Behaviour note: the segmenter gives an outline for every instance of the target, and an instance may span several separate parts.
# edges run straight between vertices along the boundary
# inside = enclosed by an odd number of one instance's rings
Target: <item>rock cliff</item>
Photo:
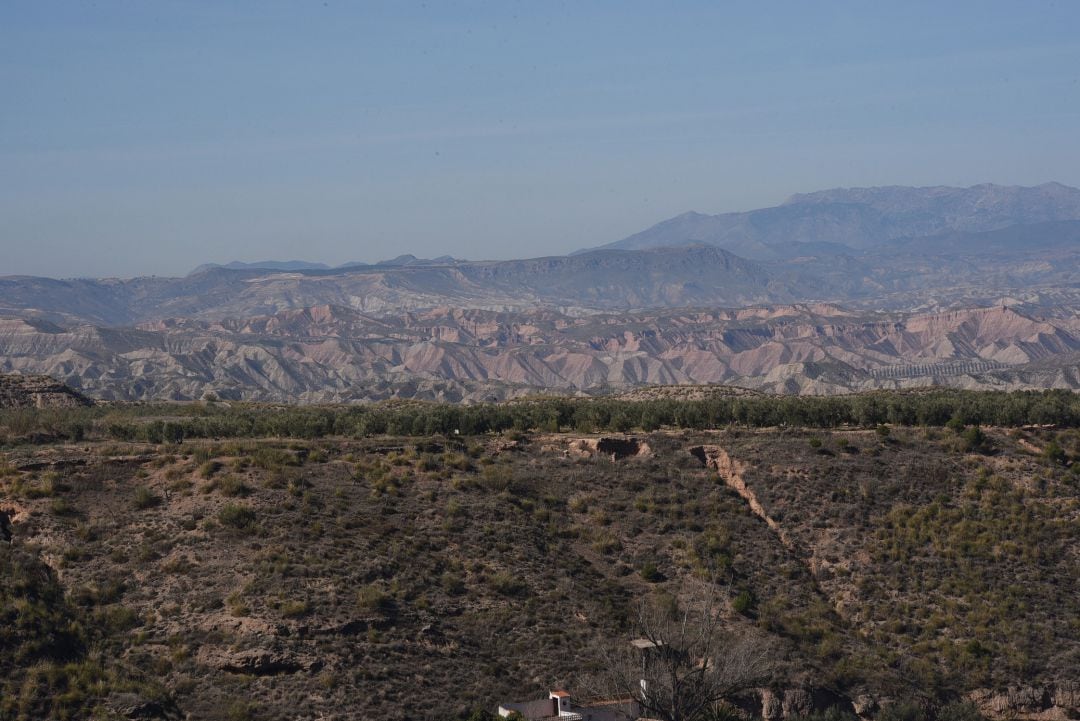
[[[90,405],[91,401],[78,392],[48,376],[5,374],[0,376],[0,408],[31,408],[74,407]]]

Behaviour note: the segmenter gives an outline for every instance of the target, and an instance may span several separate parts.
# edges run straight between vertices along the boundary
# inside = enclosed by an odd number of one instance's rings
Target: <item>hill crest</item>
[[[944,186],[919,187],[891,186],[856,188],[838,188],[791,196],[780,205],[747,211],[710,215],[692,211],[684,213],[601,248],[639,249],[678,245],[691,241],[715,245],[757,261],[789,256],[782,246],[788,243],[835,243],[860,251],[900,239],[954,232],[984,232],[1011,226],[1080,219],[1080,189],[1053,182],[1031,187],[984,184],[964,188]]]

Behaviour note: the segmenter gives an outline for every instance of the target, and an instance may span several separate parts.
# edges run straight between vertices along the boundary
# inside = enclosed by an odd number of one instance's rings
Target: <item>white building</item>
[[[502,703],[498,710],[500,716],[507,717],[516,712],[528,721],[632,721],[638,718],[640,713],[636,703],[631,699],[619,699],[594,702],[582,705],[574,705],[568,692],[564,690],[554,690],[549,693],[549,698],[517,703]]]

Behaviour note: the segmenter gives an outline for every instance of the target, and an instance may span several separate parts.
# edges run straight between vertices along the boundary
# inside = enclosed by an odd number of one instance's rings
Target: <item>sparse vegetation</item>
[[[388,593],[378,585],[371,584],[359,591],[357,595],[357,603],[360,608],[367,611],[377,613],[388,614],[393,612],[395,605],[393,596]]]
[[[109,644],[111,635],[130,627],[131,610],[112,604],[94,615],[68,601],[54,573],[31,553],[0,543],[0,576],[5,580],[0,586],[0,719],[7,720],[44,718],[69,719],[97,717],[106,712],[106,700],[111,693],[127,693],[167,710],[172,704],[163,688],[150,682],[137,670],[125,665],[92,656],[89,652],[92,646]],[[92,595],[88,603],[96,603]]]
[[[879,424],[757,430],[742,425],[706,433],[666,428],[643,437],[651,452],[618,460],[569,452],[574,435],[475,435],[452,441],[444,437],[355,437],[338,423],[367,415],[343,409],[297,409],[298,417],[325,418],[337,440],[316,442],[288,435],[197,441],[196,427],[185,427],[182,445],[130,446],[124,440],[84,441],[87,450],[44,446],[33,452],[65,463],[3,473],[0,487],[19,515],[11,552],[47,553],[62,573],[41,624],[74,631],[74,660],[52,661],[51,681],[23,654],[18,690],[32,677],[41,698],[79,698],[68,708],[91,709],[96,686],[143,688],[142,671],[163,679],[154,701],[170,697],[195,717],[219,714],[239,697],[245,713],[272,721],[284,709],[309,716],[351,702],[366,716],[393,716],[405,696],[460,700],[456,707],[529,696],[535,679],[588,670],[597,644],[630,636],[628,611],[645,592],[674,609],[691,589],[712,588],[725,622],[780,642],[786,667],[829,689],[866,689],[934,711],[928,721],[976,721],[971,708],[948,705],[969,689],[1056,678],[1054,669],[1080,667],[1080,576],[1071,565],[1078,543],[1077,431],[1063,427],[979,428],[979,443],[966,445],[975,417],[966,413],[957,432]],[[717,472],[687,450],[703,444],[722,445],[773,528],[729,484],[732,468]],[[176,407],[170,423],[261,415],[237,403],[232,409]],[[325,665],[310,671],[253,672],[245,664],[268,663],[303,669],[313,657]],[[604,406],[575,400],[560,427],[571,428],[578,409]],[[85,654],[99,648],[133,668]],[[675,409],[687,424],[696,405]],[[364,696],[374,678],[385,694]],[[957,414],[946,406],[941,424]]]
[[[239,530],[249,531],[254,529],[256,518],[256,512],[250,507],[235,504],[227,504],[220,509],[217,515],[217,520],[224,526]]]
[[[135,490],[132,502],[133,507],[137,510],[143,510],[155,507],[161,503],[161,498],[151,490],[144,486],[138,486]]]

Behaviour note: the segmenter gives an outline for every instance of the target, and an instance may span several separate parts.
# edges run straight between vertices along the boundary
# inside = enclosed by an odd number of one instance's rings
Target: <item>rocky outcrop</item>
[[[91,401],[81,394],[51,377],[43,375],[23,375],[7,374],[0,376],[0,408],[67,408],[91,405]]]
[[[743,694],[741,698],[736,699],[736,705],[752,718],[760,718],[766,721],[779,721],[802,718],[836,708],[849,713],[854,712],[854,706],[851,700],[838,693],[823,688],[796,687],[778,689],[762,688]]]
[[[258,676],[318,671],[323,666],[316,657],[296,654],[280,648],[258,648],[241,651],[233,651],[203,647],[197,657],[199,664],[225,672]]]
[[[145,698],[137,694],[128,692],[119,692],[110,695],[106,702],[109,709],[122,718],[129,719],[163,719],[168,720],[179,719],[183,716],[176,707],[168,701]]]
[[[651,455],[651,449],[645,441],[632,437],[601,437],[599,438],[585,438],[571,441],[570,449],[573,454],[581,456],[594,456],[610,458],[613,462],[632,457],[647,457]]]
[[[1002,690],[980,689],[969,694],[969,700],[974,703],[981,713],[990,719],[1042,719],[1053,721],[1077,718],[1080,714],[1080,681],[1063,681],[1045,686],[1015,686]]]

